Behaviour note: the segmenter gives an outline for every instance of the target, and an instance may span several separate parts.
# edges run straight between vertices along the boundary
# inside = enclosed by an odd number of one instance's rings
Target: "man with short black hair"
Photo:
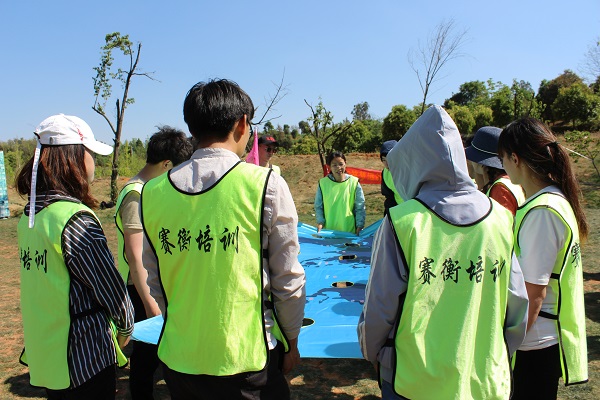
[[[252,134],[250,124],[255,111],[251,98],[235,83],[225,79],[197,83],[189,91],[184,102],[184,118],[198,145],[191,159],[147,184],[142,192],[141,209],[145,233],[144,264],[149,270],[148,285],[166,317],[157,351],[163,366],[163,374],[173,399],[290,399],[290,391],[284,375],[300,361],[297,342],[304,314],[305,294],[305,274],[298,261],[297,214],[288,186],[283,179],[269,170],[240,160]]]
[[[163,126],[154,134],[150,138],[147,146],[145,166],[132,178],[128,181],[121,191],[116,204],[115,221],[117,227],[118,253],[118,267],[125,283],[135,311],[135,323],[160,314],[160,310],[156,302],[152,297],[146,281],[148,274],[142,263],[143,230],[139,212],[140,194],[143,186],[147,181],[160,175],[184,161],[189,159],[193,151],[191,142],[182,131],[168,126]],[[142,399],[151,399],[154,385],[153,375],[159,364],[156,346],[138,341],[133,342],[133,351],[130,358],[130,376],[129,380],[130,392],[133,400]]]

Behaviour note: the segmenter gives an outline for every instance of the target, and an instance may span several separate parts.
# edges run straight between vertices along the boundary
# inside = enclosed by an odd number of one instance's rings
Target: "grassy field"
[[[0,399],[44,398],[44,390],[29,387],[27,369],[18,363],[18,358],[23,346],[19,302],[19,263],[17,247],[16,224],[25,202],[9,187],[9,196],[12,218],[0,221],[0,382]],[[600,212],[599,187],[588,164],[578,163],[577,168],[587,202],[586,214],[589,220],[591,233],[587,243],[582,248],[584,270],[590,380],[588,384],[559,389],[559,398],[595,400],[600,398],[600,264],[598,260],[600,253]],[[317,399],[370,400],[381,398],[372,366],[364,360],[303,359],[301,365],[289,375],[293,399]],[[274,163],[281,166],[282,172],[289,184],[298,210],[300,221],[311,224],[315,223],[312,206],[317,182],[321,169],[317,156],[275,156]],[[367,203],[367,225],[382,217],[383,201],[378,185],[363,185]],[[347,157],[349,166],[377,169],[382,168],[377,154],[352,154]],[[116,234],[112,217],[114,210],[99,210],[98,214],[105,229],[111,250],[116,251]],[[93,183],[93,191],[100,200],[108,200],[109,184],[108,179],[99,179]],[[117,399],[128,399],[127,379],[128,370],[120,370]],[[157,373],[156,399],[169,399],[168,391],[159,373]],[[124,177],[120,182],[121,187],[125,181]]]

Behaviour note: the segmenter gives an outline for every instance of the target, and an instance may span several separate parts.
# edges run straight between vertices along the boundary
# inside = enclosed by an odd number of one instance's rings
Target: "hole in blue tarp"
[[[304,318],[302,323],[302,327],[309,326],[313,324],[314,324],[314,320],[310,318]]]
[[[354,285],[354,283],[347,281],[338,281],[340,282],[335,282],[331,284],[332,287],[341,288],[345,288],[350,287]]]

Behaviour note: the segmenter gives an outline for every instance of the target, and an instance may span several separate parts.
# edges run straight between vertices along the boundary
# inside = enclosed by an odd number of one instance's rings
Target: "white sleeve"
[[[537,208],[532,210],[527,214],[522,222],[520,230],[518,234],[518,242],[521,252],[518,258],[523,274],[525,282],[538,285],[547,285],[549,281],[559,250],[564,246],[566,227],[562,219],[550,210],[543,208]]]

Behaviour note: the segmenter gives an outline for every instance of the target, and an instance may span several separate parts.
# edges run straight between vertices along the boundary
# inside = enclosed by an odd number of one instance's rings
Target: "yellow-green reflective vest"
[[[158,356],[170,369],[187,374],[204,374],[214,376],[228,376],[244,372],[261,371],[268,363],[268,347],[264,322],[262,250],[262,214],[267,181],[272,170],[241,162],[230,170],[212,187],[199,193],[185,194],[174,188],[166,174],[149,181],[142,190],[141,205],[144,229],[157,257],[158,271],[166,305],[165,322],[159,339]],[[278,328],[271,331],[277,338]]]
[[[392,190],[394,194],[394,198],[397,204],[401,204],[404,200],[402,198],[399,194],[395,187],[391,173],[391,172],[388,168],[384,168],[382,174],[385,185]]]
[[[508,350],[505,343],[503,330],[507,304],[507,297],[513,247],[511,232],[513,220],[512,214],[491,198],[492,210],[475,224],[463,226],[452,225],[438,216],[418,200],[412,199],[390,209],[390,216],[408,271],[408,285],[394,342],[396,362],[393,385],[397,394],[413,399],[508,399],[511,392],[511,375]]]
[[[519,207],[525,203],[525,196],[523,190],[521,186],[513,183],[511,180],[504,177],[501,177],[495,181],[489,188],[486,194],[490,196],[491,191],[494,186],[500,184],[504,185],[508,190],[512,193],[516,200]]]
[[[30,229],[28,225],[28,218],[24,213],[18,224],[18,238],[21,269],[21,306],[25,347],[19,360],[29,367],[31,385],[57,390],[69,388],[71,384],[68,363],[69,334],[71,321],[69,301],[70,283],[70,274],[65,264],[62,252],[62,233],[67,223],[77,213],[87,213],[97,219],[93,211],[83,204],[67,201],[58,201],[49,205],[37,213],[34,227]],[[126,358],[116,345],[118,366],[126,365]],[[113,330],[113,342],[117,341]]]
[[[324,228],[328,229],[354,233],[356,228],[355,225],[355,218],[353,210],[355,202],[357,184],[359,179],[353,176],[349,176],[349,178],[342,182],[338,182],[326,177],[320,179],[319,184],[322,195],[325,220],[325,224]]]
[[[140,182],[133,182],[125,185],[122,189],[118,197],[116,205],[116,209],[114,217],[117,230],[118,254],[118,269],[126,285],[128,283],[130,271],[125,251],[124,238],[124,230],[120,213],[120,208],[124,199],[130,192],[134,191],[140,194],[144,184]]]
[[[562,371],[562,376],[566,386],[588,381],[588,370],[584,297],[582,264],[580,250],[580,241],[577,221],[569,203],[561,194],[545,192],[527,201],[522,207],[518,208],[515,218],[515,253],[520,256],[521,250],[518,239],[519,231],[525,218],[530,211],[537,208],[547,209],[552,212],[562,220],[566,228],[564,245],[557,255],[549,283],[557,297],[555,308],[552,313],[540,312],[538,317],[548,318],[556,321],[557,325],[558,339],[560,346],[560,356]],[[522,265],[522,269],[526,269],[527,265]]]

